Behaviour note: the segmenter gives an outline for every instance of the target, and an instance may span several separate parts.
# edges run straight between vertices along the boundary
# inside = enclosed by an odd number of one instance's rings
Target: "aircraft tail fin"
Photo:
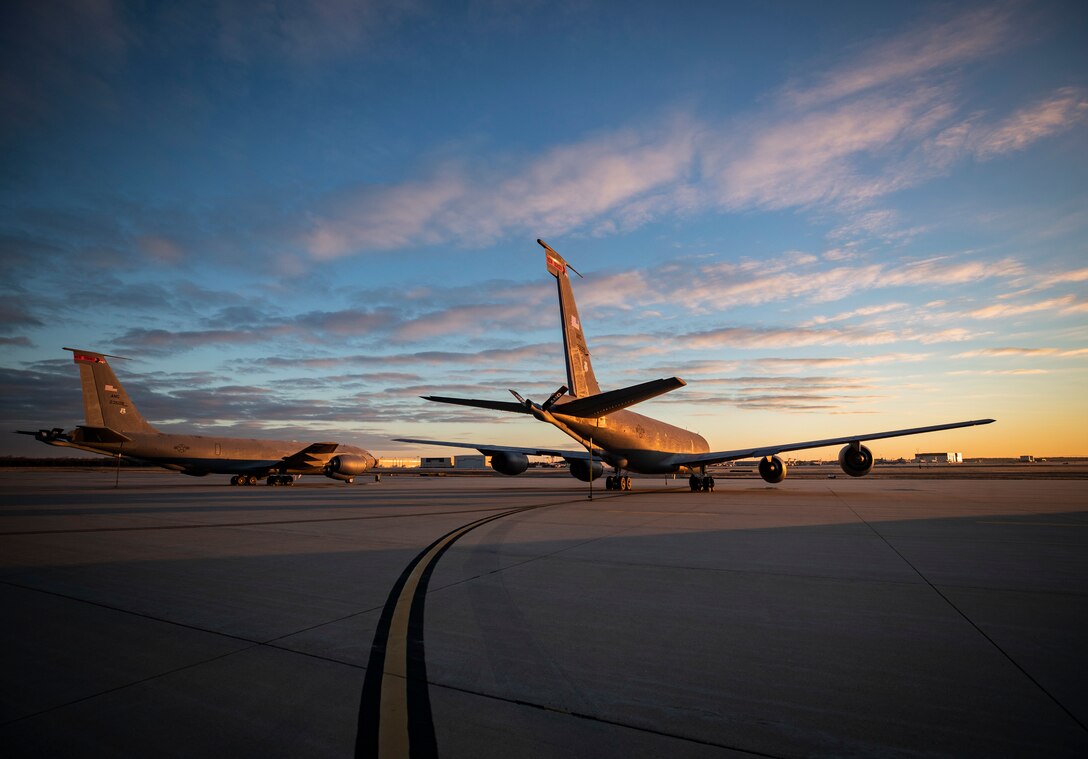
[[[542,240],[536,240],[545,249],[547,269],[557,280],[567,374],[567,384],[571,397],[576,398],[599,394],[600,389],[593,370],[590,355],[580,321],[567,270],[576,271],[555,251]]]
[[[73,353],[74,362],[80,367],[86,427],[105,428],[119,432],[157,432],[141,415],[107,362],[107,355],[78,349],[65,348]]]

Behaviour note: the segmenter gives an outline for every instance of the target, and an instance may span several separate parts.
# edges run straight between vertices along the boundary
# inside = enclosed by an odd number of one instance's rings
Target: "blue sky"
[[[168,429],[342,440],[392,455],[405,449],[388,438],[406,436],[563,446],[563,435],[528,420],[424,403],[426,392],[505,398],[507,387],[541,398],[563,382],[554,288],[534,239],[542,236],[587,277],[574,284],[599,378],[606,389],[678,373],[690,385],[639,410],[701,432],[718,449],[986,417],[999,425],[881,443],[876,455],[959,449],[970,455],[1088,455],[1088,201],[1088,10],[1080,3],[784,3],[214,2],[171,4],[6,2],[2,14],[0,241],[2,427],[32,429],[82,422],[76,371],[63,345],[129,356],[115,368],[145,414]],[[43,454],[45,446],[11,434],[0,453]]]

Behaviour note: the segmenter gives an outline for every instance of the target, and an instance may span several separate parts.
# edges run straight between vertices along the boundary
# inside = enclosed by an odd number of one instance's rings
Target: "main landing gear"
[[[237,486],[252,486],[258,484],[258,478],[254,475],[236,475],[231,478],[230,484]]]
[[[628,491],[632,489],[633,484],[631,476],[611,475],[606,477],[605,484],[606,490],[613,490]]]
[[[266,481],[266,485],[271,486],[292,486],[295,481],[294,476],[284,474],[282,475],[269,475]]]
[[[713,492],[714,488],[714,477],[704,474],[702,476],[693,474],[689,478],[689,484],[691,492]]]

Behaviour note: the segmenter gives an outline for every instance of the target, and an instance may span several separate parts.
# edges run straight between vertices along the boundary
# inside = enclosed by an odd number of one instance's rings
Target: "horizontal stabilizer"
[[[121,433],[108,427],[88,426],[77,426],[79,442],[96,443],[120,443],[129,442],[133,439]]]
[[[521,413],[531,413],[530,409],[519,403],[504,401],[497,401],[474,399],[468,399],[433,396],[421,396],[424,400],[503,411]]]
[[[685,386],[685,382],[679,376],[665,379],[659,379],[628,387],[570,400],[565,403],[559,402],[552,407],[553,413],[584,418],[602,417],[619,410]]]

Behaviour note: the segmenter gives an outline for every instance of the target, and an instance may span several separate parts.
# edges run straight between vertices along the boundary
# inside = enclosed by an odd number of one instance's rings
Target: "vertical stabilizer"
[[[90,427],[104,427],[120,432],[152,432],[156,431],[141,415],[116,377],[106,359],[106,355],[89,351],[65,348],[73,352],[74,362],[79,366],[81,379],[86,425]]]
[[[592,366],[591,359],[577,309],[570,282],[567,273],[568,268],[574,271],[565,260],[542,240],[536,240],[545,249],[547,269],[557,280],[567,374],[567,383],[571,397],[583,397],[599,394],[600,390]]]

